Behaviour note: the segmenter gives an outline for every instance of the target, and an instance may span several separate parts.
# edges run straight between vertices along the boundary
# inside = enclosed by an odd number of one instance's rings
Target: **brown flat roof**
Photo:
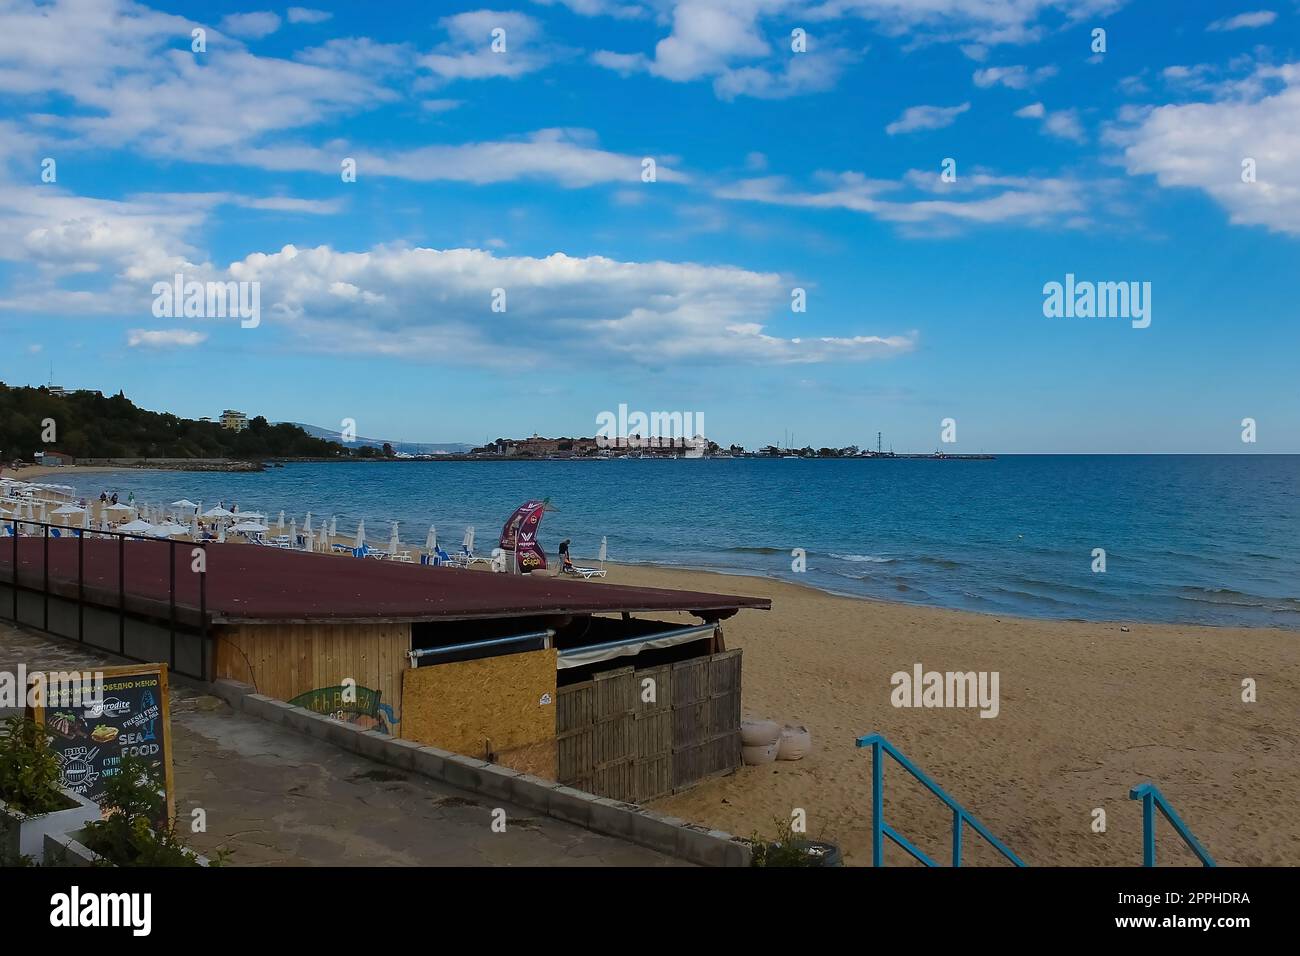
[[[390,562],[238,544],[208,544],[206,607],[211,622],[386,620],[434,621],[589,614],[685,611],[709,620],[728,617],[741,608],[771,609],[770,599],[697,592],[626,586],[551,577],[522,576]],[[167,609],[170,600],[169,547],[165,541],[127,541],[124,546],[128,609]],[[82,555],[84,595],[87,602],[116,609],[119,577],[119,545],[116,539],[86,538]],[[74,538],[50,539],[48,556],[51,585],[61,594],[75,598],[78,575],[78,541]],[[200,604],[198,577],[191,569],[191,543],[175,542],[176,603],[179,608],[197,612]],[[20,584],[40,588],[45,572],[43,538],[19,539]],[[0,580],[9,581],[14,541],[0,538]]]

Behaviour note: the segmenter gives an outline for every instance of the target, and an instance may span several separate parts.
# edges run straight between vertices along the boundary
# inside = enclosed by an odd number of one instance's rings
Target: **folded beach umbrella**
[[[433,554],[436,550],[437,546],[437,536],[436,527],[431,524],[426,541],[426,550],[429,554]]]
[[[328,552],[330,549],[330,542],[324,522],[322,522],[319,533],[318,540],[318,550],[322,552]]]
[[[398,526],[398,522],[394,520],[391,524],[391,530],[389,546],[390,555],[396,553],[399,547]]]
[[[311,517],[312,518],[311,512],[307,512],[303,528],[304,534],[310,536],[312,533]]]
[[[297,538],[297,531],[296,518],[292,518],[290,524],[290,530],[289,532],[290,544],[296,544]]]
[[[602,536],[599,552],[599,559],[602,569],[607,558],[607,536]]]
[[[91,529],[91,514],[89,510],[83,508],[83,516],[82,529]]]
[[[361,519],[358,524],[355,538],[354,547],[358,549],[364,545],[365,541],[365,530],[364,519]]]
[[[226,527],[224,523],[219,525],[217,541],[219,543],[225,543],[226,539]]]
[[[285,514],[283,510],[281,510],[278,517],[277,524],[277,529],[283,532],[285,521]]]
[[[329,526],[329,534],[331,538],[335,537],[337,534],[337,519],[335,515],[331,515]]]
[[[475,534],[475,530],[474,526],[468,526],[463,539],[463,546],[467,551],[472,553],[474,545]]]
[[[190,526],[190,532],[193,539],[197,541],[200,535],[198,524],[199,519],[196,511],[195,513],[191,515]]]

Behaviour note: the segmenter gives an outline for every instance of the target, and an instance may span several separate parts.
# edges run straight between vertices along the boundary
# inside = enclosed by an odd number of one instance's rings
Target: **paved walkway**
[[[235,713],[224,701],[173,681],[171,688],[172,722],[177,817],[184,827],[196,807],[206,810],[207,832],[192,835],[191,846],[210,857],[220,849],[233,850],[227,865],[501,866],[645,866],[678,865],[681,861],[480,795],[378,764],[258,719]],[[0,622],[0,671],[14,672],[20,660],[30,671],[87,669],[119,662],[71,642]],[[499,806],[506,811],[506,833],[491,831],[492,811]]]

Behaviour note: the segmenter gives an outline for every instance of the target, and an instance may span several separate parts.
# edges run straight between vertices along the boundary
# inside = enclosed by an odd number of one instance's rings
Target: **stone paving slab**
[[[225,702],[173,679],[170,686],[177,816],[185,828],[195,807],[206,810],[207,832],[192,834],[192,847],[211,858],[221,849],[233,850],[227,865],[436,866],[641,866],[685,865],[672,857],[443,783],[375,763],[322,742],[233,711]],[[0,622],[0,670],[14,671],[19,661],[31,670],[81,670],[121,663],[105,654],[25,628]],[[494,833],[491,828],[493,809],[506,811],[506,832]]]

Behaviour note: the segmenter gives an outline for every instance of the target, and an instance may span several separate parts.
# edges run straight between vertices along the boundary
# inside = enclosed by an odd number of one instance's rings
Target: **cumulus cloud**
[[[782,99],[831,89],[854,56],[849,52],[805,32],[805,51],[796,53],[791,48],[790,26],[785,26],[776,43],[768,43],[761,20],[791,6],[786,0],[743,0],[719,4],[716,0],[678,0],[671,11],[672,31],[657,43],[652,57],[640,52],[629,53],[601,50],[592,54],[591,61],[626,76],[639,71],[675,82],[712,81],[715,95],[726,101],[745,96],[763,99]]]
[[[899,118],[886,126],[885,130],[888,135],[893,135],[921,130],[941,129],[952,125],[958,116],[970,109],[970,103],[966,102],[954,107],[945,107],[922,105],[907,108]]]
[[[428,54],[420,58],[420,64],[437,76],[445,80],[478,79],[493,77],[515,78],[540,69],[549,61],[549,57],[540,47],[541,28],[537,21],[526,14],[509,11],[478,10],[458,14],[442,19],[439,24],[448,34],[447,40]],[[493,43],[498,35],[505,49],[499,52],[493,49]],[[494,30],[505,32],[494,36]]]
[[[1040,101],[1016,110],[1014,116],[1040,120],[1043,131],[1053,136],[1081,143],[1086,142],[1087,137],[1084,131],[1076,109],[1072,108],[1058,111],[1048,111]]]
[[[788,283],[778,274],[690,263],[620,261],[598,256],[501,257],[483,249],[436,249],[381,246],[359,253],[339,252],[325,246],[303,249],[288,245],[277,253],[251,255],[229,267],[229,278],[261,282],[264,323],[279,324],[324,350],[431,358],[472,364],[537,363],[539,341],[551,352],[620,358],[653,366],[666,361],[793,363],[880,358],[904,352],[914,347],[915,335],[784,338],[766,333],[763,319],[788,305]],[[506,311],[493,311],[494,289],[504,291]]]
[[[1232,223],[1263,226],[1274,231],[1300,236],[1300,169],[1294,158],[1300,155],[1300,62],[1285,65],[1259,67],[1244,81],[1223,85],[1217,92],[1228,97],[1219,101],[1166,105],[1125,115],[1129,121],[1112,129],[1109,137],[1123,148],[1123,161],[1130,175],[1153,175],[1161,186],[1193,188],[1204,191],[1228,212]],[[1243,163],[1254,160],[1256,182],[1243,182]]]

